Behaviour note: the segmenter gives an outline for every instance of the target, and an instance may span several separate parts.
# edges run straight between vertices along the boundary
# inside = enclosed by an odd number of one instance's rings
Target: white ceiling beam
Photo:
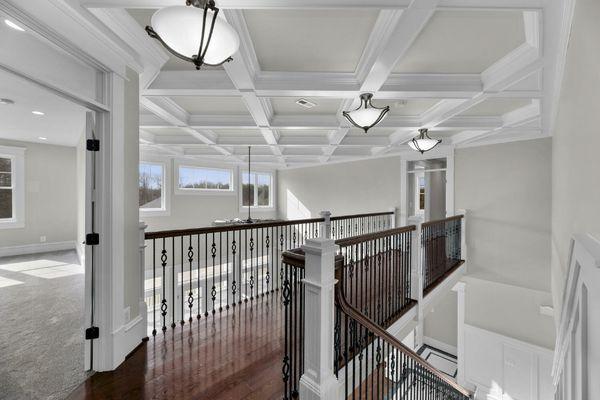
[[[410,0],[284,0],[217,0],[217,6],[222,9],[270,9],[274,10],[299,9],[322,9],[355,8],[395,9],[407,7],[414,1]],[[518,10],[537,9],[544,7],[544,0],[504,0],[500,3],[496,0],[441,0],[439,6],[443,8],[463,8],[514,9]],[[159,8],[176,5],[181,5],[181,0],[80,0],[82,6],[89,8]]]

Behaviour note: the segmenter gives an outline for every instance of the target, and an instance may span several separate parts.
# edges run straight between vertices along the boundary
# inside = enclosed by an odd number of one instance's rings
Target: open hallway
[[[283,354],[282,331],[282,306],[278,291],[221,312],[167,330],[165,334],[161,332],[140,345],[116,371],[96,373],[74,391],[67,399],[73,400],[86,399],[150,399],[272,400],[281,398],[283,384],[281,371]]]

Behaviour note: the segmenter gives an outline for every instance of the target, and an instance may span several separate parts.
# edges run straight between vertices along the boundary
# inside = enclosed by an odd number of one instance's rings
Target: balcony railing
[[[424,295],[427,294],[437,286],[450,273],[463,263],[461,252],[462,224],[464,219],[464,215],[459,215],[448,218],[424,223],[421,226],[421,236]]]
[[[295,220],[165,231],[145,233],[144,268],[145,277],[144,286],[145,300],[148,307],[148,331],[152,334],[192,322],[243,303],[279,291],[284,280],[284,270],[280,255],[285,251],[302,246],[307,239],[318,237],[322,234],[342,238],[354,235],[371,233],[394,226],[395,213],[390,211],[363,214]]]
[[[333,386],[322,373],[328,369],[323,367],[322,362],[330,363],[332,375],[343,394],[338,398],[353,399],[371,398],[375,400],[410,398],[426,400],[441,399],[463,400],[471,398],[472,394],[429,364],[391,335],[386,330],[413,308],[423,296],[416,287],[423,287],[429,292],[465,262],[461,258],[463,215],[425,224],[420,229],[415,226],[391,229],[337,240],[333,242],[311,241],[306,248],[309,253],[304,254],[304,249],[295,249],[281,254],[284,270],[282,300],[284,308],[284,352],[282,370],[285,400],[301,397],[301,393],[317,381],[325,385],[319,390]],[[301,377],[307,372],[304,365],[311,365],[308,369],[310,384],[302,386]],[[334,395],[321,392],[319,399]],[[329,255],[333,248],[337,248],[335,257]],[[335,293],[335,302],[329,297],[329,293]],[[309,254],[313,264],[306,264]],[[330,312],[328,306],[328,300],[332,301]],[[331,351],[330,361],[326,354]],[[416,273],[422,269],[423,275]]]

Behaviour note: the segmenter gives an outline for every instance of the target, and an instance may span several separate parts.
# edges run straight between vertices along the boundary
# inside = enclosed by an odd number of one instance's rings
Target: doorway
[[[29,80],[5,70],[0,70],[0,92],[5,100],[0,106],[0,248],[0,313],[4,322],[0,326],[0,393],[7,398],[62,399],[88,376],[85,363],[85,347],[89,346],[84,337],[89,276],[87,270],[93,261],[83,244],[92,216],[92,181],[90,177],[90,155],[86,148],[95,114],[82,105],[69,100]]]
[[[406,165],[407,177],[407,191],[406,214],[408,218],[422,222],[444,219],[448,214],[448,207],[447,203],[448,191],[448,181],[447,177],[448,169],[448,163],[446,158],[437,158],[425,160],[407,161]]]

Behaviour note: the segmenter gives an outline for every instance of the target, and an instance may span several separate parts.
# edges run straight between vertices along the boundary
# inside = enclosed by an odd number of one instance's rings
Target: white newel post
[[[396,228],[397,224],[397,217],[398,215],[397,208],[394,207],[389,210],[393,213],[391,216],[391,220],[390,229],[392,229]]]
[[[465,339],[464,335],[465,315],[465,282],[459,282],[451,289],[457,293],[457,374],[456,378],[458,383],[463,386],[466,386],[465,375]]]
[[[140,293],[139,302],[139,312],[142,318],[144,329],[145,331],[148,324],[147,317],[148,319],[147,306],[145,299],[145,252],[146,248],[145,237],[145,232],[148,225],[143,222],[139,222],[139,241],[140,263],[140,272],[139,295]]]
[[[423,337],[424,319],[422,303],[423,305],[423,274],[421,236],[422,232],[420,219],[419,221],[415,223],[416,229],[413,233],[411,243],[411,298],[417,301],[417,312],[418,324],[416,328],[415,342],[416,348],[420,348],[423,344]]]
[[[334,276],[336,247],[334,240],[323,238],[307,239],[306,244],[302,247],[305,252],[305,320],[304,339],[306,344],[305,349],[304,373],[300,380],[299,396],[301,400],[328,400],[337,399],[338,383],[333,370],[334,316],[334,294],[335,280]]]
[[[321,210],[320,215],[324,220],[322,224],[321,222],[320,228],[319,237],[328,239],[331,238],[331,212],[329,211],[322,211]]]

